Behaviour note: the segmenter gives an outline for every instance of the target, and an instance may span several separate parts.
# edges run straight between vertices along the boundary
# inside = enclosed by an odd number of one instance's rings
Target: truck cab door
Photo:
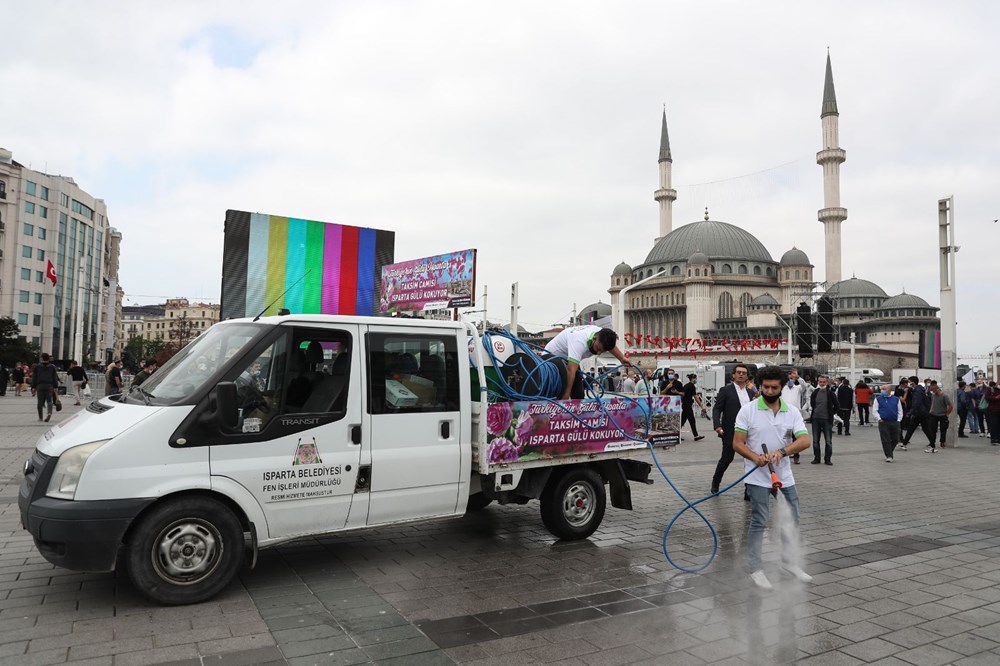
[[[471,420],[461,418],[460,397],[468,392],[468,372],[461,373],[456,330],[413,326],[369,326],[366,337],[368,386],[367,407],[371,438],[371,486],[368,524],[450,515],[465,511],[458,505],[461,483],[467,483],[471,452]]]
[[[359,389],[363,364],[358,325],[282,326],[229,372],[224,379],[236,382],[240,411],[237,427],[227,432],[217,425],[209,453],[213,487],[237,483],[257,499],[267,519],[267,537],[272,539],[335,530],[345,527],[350,512],[361,455],[362,393]]]

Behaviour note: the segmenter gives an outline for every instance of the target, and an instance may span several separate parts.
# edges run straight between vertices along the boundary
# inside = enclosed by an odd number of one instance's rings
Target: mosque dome
[[[807,256],[803,251],[794,247],[783,254],[779,262],[781,266],[809,266],[811,265]]]
[[[925,300],[917,296],[905,293],[905,292],[889,298],[883,302],[880,309],[913,308],[927,308],[931,307]]]
[[[766,293],[752,299],[749,304],[752,306],[771,307],[773,306],[780,307],[780,303],[770,294]]]
[[[588,305],[579,311],[578,319],[583,323],[589,323],[602,318],[612,316],[612,310],[611,306],[599,301]]]
[[[852,278],[838,282],[827,289],[826,295],[833,298],[868,297],[887,298],[887,295],[883,289],[877,285],[867,280],[852,277]]]
[[[631,276],[633,270],[631,266],[624,262],[622,262],[615,267],[613,271],[612,276]]]
[[[700,252],[712,260],[726,259],[774,263],[773,259],[762,243],[750,233],[734,225],[720,221],[706,220],[692,223],[681,226],[659,239],[646,258],[645,264],[672,262],[687,262],[693,253]]]

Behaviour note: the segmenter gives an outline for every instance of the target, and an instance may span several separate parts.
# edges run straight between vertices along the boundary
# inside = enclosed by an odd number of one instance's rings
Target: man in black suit
[[[733,462],[735,454],[733,447],[733,440],[735,429],[735,420],[742,406],[750,402],[752,398],[746,387],[749,377],[749,370],[747,366],[739,364],[734,367],[732,381],[721,389],[716,396],[713,408],[713,426],[717,434],[722,440],[722,454],[717,465],[712,481],[711,490],[713,494],[718,492],[723,476],[729,465]]]

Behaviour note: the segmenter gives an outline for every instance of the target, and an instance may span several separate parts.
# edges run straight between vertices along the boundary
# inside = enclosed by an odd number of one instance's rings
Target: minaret
[[[825,227],[825,266],[827,287],[841,281],[841,224],[847,217],[847,210],[840,205],[840,166],[846,159],[846,152],[839,147],[839,116],[836,99],[830,57],[828,52],[821,116],[823,143],[823,149],[817,153],[817,163],[823,167],[824,181],[824,207],[818,211],[818,219]]]
[[[676,198],[676,190],[672,189],[672,161],[665,113],[664,109],[662,120],[661,138],[658,162],[659,166],[659,187],[654,194],[654,198],[659,204],[659,236],[657,240],[672,232],[672,205]]]

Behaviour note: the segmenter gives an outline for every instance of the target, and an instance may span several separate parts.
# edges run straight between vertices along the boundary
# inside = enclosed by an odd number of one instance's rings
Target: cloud
[[[906,289],[938,304],[937,199],[954,193],[958,225],[960,350],[983,353],[992,347],[1000,316],[975,305],[989,301],[987,273],[998,245],[994,185],[1000,178],[994,117],[1000,93],[991,85],[997,7],[987,2],[969,2],[942,12],[934,2],[845,3],[824,11],[803,3],[504,3],[403,2],[293,3],[234,2],[149,4],[39,2],[9,39],[0,85],[13,94],[2,143],[21,161],[73,176],[87,191],[108,201],[111,222],[124,234],[121,275],[127,293],[215,298],[219,293],[223,217],[228,207],[396,230],[398,260],[472,247],[479,248],[479,285],[490,285],[490,317],[509,317],[509,284],[520,282],[521,321],[548,324],[577,305],[608,299],[609,274],[617,262],[642,263],[658,231],[656,160],[661,109],[666,105],[674,160],[675,226],[701,219],[705,205],[715,218],[739,225],[759,237],[776,259],[793,244],[805,250],[823,274],[822,190],[819,117],[826,49],[830,44],[840,110],[840,141],[848,156],[842,172],[844,270],[879,283],[891,294]]]

